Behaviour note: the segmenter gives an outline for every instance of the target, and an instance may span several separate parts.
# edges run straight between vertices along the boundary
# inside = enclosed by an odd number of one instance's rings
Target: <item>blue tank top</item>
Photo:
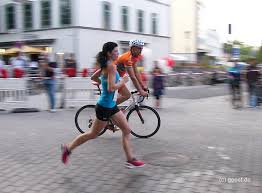
[[[114,108],[112,107],[116,106],[116,101],[114,101],[115,93],[116,95],[115,91],[111,92],[108,92],[108,86],[107,77],[103,75],[101,75],[100,78],[102,86],[102,92],[100,97],[99,98],[97,103],[101,106],[108,108]],[[120,77],[119,73],[117,71],[116,73],[116,78],[115,82],[117,83],[119,81]]]

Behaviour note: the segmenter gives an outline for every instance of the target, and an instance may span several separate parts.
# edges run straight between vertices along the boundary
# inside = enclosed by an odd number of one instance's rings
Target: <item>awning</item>
[[[44,51],[38,48],[27,46],[23,46],[20,48],[15,47],[13,48],[7,49],[4,54],[6,55],[13,54],[20,52],[27,53],[43,53]]]

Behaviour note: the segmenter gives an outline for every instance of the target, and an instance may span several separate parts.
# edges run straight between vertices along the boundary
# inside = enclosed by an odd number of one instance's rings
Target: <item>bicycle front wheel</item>
[[[142,106],[137,106],[129,111],[127,115],[127,119],[131,128],[131,134],[139,138],[147,138],[152,136],[155,134],[156,134],[160,127],[161,121],[160,117],[156,110],[148,106],[140,105]]]
[[[77,112],[75,116],[75,124],[77,128],[80,133],[84,133],[89,130],[90,130],[93,123],[96,117],[95,106],[96,105],[86,105],[82,107],[77,111]],[[99,135],[99,136],[103,134],[106,130],[107,129],[103,129]]]

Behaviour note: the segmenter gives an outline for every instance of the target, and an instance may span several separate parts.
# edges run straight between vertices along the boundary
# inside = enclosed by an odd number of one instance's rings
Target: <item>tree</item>
[[[253,52],[254,50],[252,46],[246,45],[242,42],[237,40],[232,41],[234,42],[230,42],[224,43],[224,53],[231,54],[232,54],[232,51],[233,45],[239,45],[240,47],[240,60],[242,61],[246,61],[250,58],[253,57]]]
[[[249,60],[252,56],[253,47],[252,46],[244,45],[240,45],[240,59],[241,61],[245,61],[245,62]]]
[[[258,50],[256,54],[256,58],[258,63],[262,63],[262,45],[259,50]]]
[[[229,43],[224,43],[224,53],[231,54],[232,52],[232,44],[228,42]]]

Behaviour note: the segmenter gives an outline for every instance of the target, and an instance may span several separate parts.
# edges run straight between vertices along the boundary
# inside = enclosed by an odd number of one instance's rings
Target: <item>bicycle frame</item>
[[[132,108],[136,108],[135,107],[140,105],[140,103],[145,99],[143,98],[144,99],[140,102],[139,103],[135,96],[135,93],[136,95],[137,91],[132,91],[131,94],[132,101],[128,106],[124,108],[124,112],[128,111],[126,110],[131,110]]]

